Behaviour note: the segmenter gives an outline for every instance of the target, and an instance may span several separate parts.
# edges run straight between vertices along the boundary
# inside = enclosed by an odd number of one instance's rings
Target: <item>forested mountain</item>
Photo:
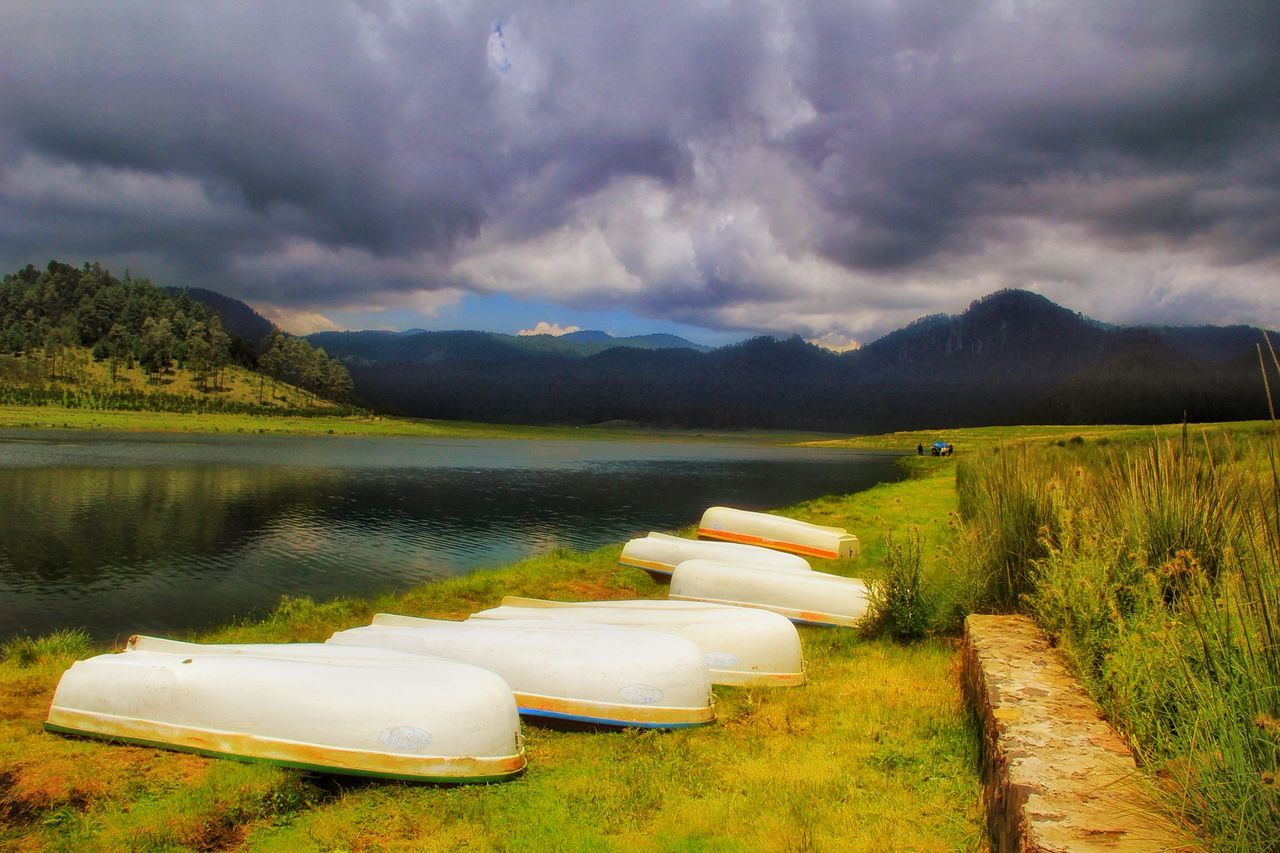
[[[761,337],[707,352],[675,337],[659,335],[617,339],[592,330],[560,336],[516,336],[479,332],[331,332],[300,339],[282,333],[242,303],[209,291],[161,290],[144,279],[117,279],[95,263],[78,268],[52,261],[44,270],[29,266],[0,282],[0,355],[22,356],[24,382],[75,383],[66,352],[87,352],[110,366],[139,364],[158,382],[175,366],[193,371],[204,391],[218,391],[222,365],[237,360],[321,397],[356,400],[376,409],[413,416],[498,422],[586,424],[618,420],[663,426],[724,428],[747,427],[864,431],[988,424],[1195,421],[1265,417],[1266,404],[1254,346],[1263,341],[1261,330],[1247,327],[1119,327],[1097,322],[1026,291],[1006,290],[974,302],[963,314],[925,317],[856,351],[837,354],[799,340]],[[268,329],[263,340],[241,342],[228,330],[250,335]]]
[[[1018,423],[1160,422],[1265,417],[1266,409],[1254,345],[1263,341],[1261,330],[1244,327],[1117,327],[1097,322],[1027,291],[1009,290],[976,301],[962,315],[925,317],[854,352],[836,354],[795,339],[758,338],[705,353],[686,348],[655,350],[613,348],[586,356],[561,347],[520,345],[524,339],[475,332],[393,333],[327,333],[311,337],[349,366],[357,395],[369,405],[413,416],[533,423],[593,423],[614,420],[687,427],[753,427],[874,431],[903,428]]]
[[[687,349],[697,352],[707,352],[708,348],[669,334],[654,334],[619,338],[602,331],[580,331],[558,336],[548,335],[511,335],[489,332],[467,331],[428,331],[417,329],[403,332],[382,331],[320,332],[308,336],[308,340],[349,364],[373,364],[390,362],[435,363],[461,357],[515,359],[517,352],[583,357],[597,354],[613,348],[647,349]]]
[[[701,352],[710,351],[710,347],[696,344],[678,336],[664,333],[656,333],[634,336],[616,337],[604,331],[592,330],[581,330],[552,338],[557,341],[576,344],[585,355],[615,347],[623,347],[645,349],[668,349],[675,348],[691,349]],[[551,336],[524,336],[529,338],[553,337]]]
[[[259,346],[277,327],[247,304],[237,299],[204,288],[183,288],[171,287],[165,289],[176,296],[183,294],[215,311],[220,317],[226,329],[232,336],[244,342],[257,354]]]
[[[119,280],[98,264],[87,264],[81,269],[52,260],[44,270],[30,266],[0,281],[0,352],[17,355],[38,349],[51,364],[51,379],[59,378],[59,356],[73,347],[91,347],[94,359],[118,364],[140,362],[150,375],[163,373],[176,361],[201,376],[203,385],[232,359],[232,341],[216,312],[186,296],[161,290],[144,278]]]
[[[91,398],[97,406],[128,401],[129,406],[143,405],[140,393],[115,387],[122,371],[141,366],[150,385],[165,386],[176,368],[194,375],[199,392],[212,396],[224,390],[225,368],[234,363],[260,370],[268,376],[306,390],[316,397],[342,401],[351,395],[351,378],[341,363],[301,338],[285,335],[242,303],[209,291],[158,288],[145,278],[117,278],[95,262],[79,268],[53,260],[42,270],[31,265],[0,280],[0,358],[0,381],[7,398],[33,402]],[[91,359],[110,366],[102,387],[83,367]],[[235,332],[252,335],[266,328],[266,338],[247,341],[228,331],[223,316],[231,317]],[[200,407],[216,402],[216,396],[198,402]]]

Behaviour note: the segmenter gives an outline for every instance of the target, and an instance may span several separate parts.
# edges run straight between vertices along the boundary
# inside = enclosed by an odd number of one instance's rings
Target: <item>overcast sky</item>
[[[1280,10],[1278,0],[1035,0],[907,2],[407,2],[61,2],[4,0],[0,30],[0,263],[4,272],[54,257],[76,264],[91,258],[165,284],[206,286],[247,300],[300,332],[323,326],[529,328],[536,323],[682,330],[705,339],[760,332],[864,343],[925,313],[961,311],[970,300],[1003,287],[1025,287],[1110,322],[1280,323]]]

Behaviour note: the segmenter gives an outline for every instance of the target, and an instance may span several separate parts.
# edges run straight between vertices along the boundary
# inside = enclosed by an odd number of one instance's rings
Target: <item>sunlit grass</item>
[[[1143,457],[1155,436],[1179,437],[1180,428],[1064,428],[1013,428],[943,436],[958,446],[955,459],[908,458],[909,479],[851,495],[827,496],[782,510],[788,515],[851,528],[862,540],[859,562],[814,561],[819,570],[877,578],[883,574],[888,540],[921,537],[922,582],[933,616],[934,638],[905,645],[844,630],[801,628],[811,680],[804,688],[782,690],[717,688],[717,725],[684,732],[570,732],[527,725],[529,771],[516,783],[450,788],[359,781],[47,735],[39,729],[59,674],[74,659],[92,652],[78,632],[9,642],[0,665],[0,844],[25,848],[482,849],[650,850],[984,849],[975,730],[960,700],[952,641],[944,635],[973,607],[1031,607],[1053,632],[1174,799],[1222,838],[1261,843],[1275,794],[1257,757],[1276,754],[1280,724],[1258,703],[1275,699],[1275,680],[1257,689],[1258,660],[1243,653],[1262,630],[1249,614],[1266,574],[1243,563],[1238,544],[1215,556],[1221,579],[1212,596],[1185,596],[1188,581],[1208,581],[1204,560],[1176,556],[1211,520],[1254,501],[1229,475],[1159,468],[1183,457]],[[510,594],[570,599],[661,597],[664,588],[640,571],[616,565],[620,544],[585,553],[566,550],[372,599],[285,599],[267,619],[230,625],[194,638],[213,642],[316,641],[384,610],[459,619]],[[1257,423],[1212,429],[1215,464],[1241,479],[1266,468],[1245,446],[1260,435]],[[1023,490],[1046,511],[998,513],[978,500],[966,506],[954,483],[958,464],[978,491]],[[991,592],[1011,553],[1025,556],[1023,586]],[[1170,724],[1163,716],[1175,705],[1198,708],[1192,725]],[[859,441],[896,448],[899,436]],[[1134,536],[1120,544],[1111,532],[1119,525]],[[1262,518],[1244,527],[1259,542]],[[1262,549],[1262,565],[1276,566],[1274,553]],[[999,536],[974,522],[1011,528]],[[1208,664],[1225,677],[1201,679]]]
[[[100,396],[116,393],[166,394],[240,405],[293,408],[334,408],[335,404],[312,395],[287,383],[276,382],[240,364],[228,364],[221,369],[220,382],[212,379],[202,384],[193,372],[176,364],[164,373],[149,374],[139,365],[119,364],[113,377],[109,361],[94,361],[87,346],[67,349],[58,377],[52,378],[43,368],[35,371],[40,377],[39,383],[48,387],[73,393],[92,393]],[[27,383],[33,371],[24,368],[28,363],[24,357],[0,354],[0,376],[20,386]],[[45,361],[37,354],[35,364],[42,365]]]
[[[493,786],[450,788],[364,782],[48,735],[40,727],[60,671],[90,650],[64,638],[23,642],[0,667],[0,843],[30,848],[162,849],[248,846],[257,849],[482,849],[755,850],[759,849],[962,850],[986,847],[979,800],[976,732],[961,702],[951,640],[935,639],[908,645],[864,638],[851,630],[801,628],[811,682],[797,689],[717,688],[717,725],[680,732],[571,732],[526,725],[530,768],[519,781]],[[322,640],[335,630],[363,623],[378,610],[456,618],[498,603],[504,594],[576,599],[662,596],[663,588],[641,571],[616,565],[619,544],[587,553],[560,550],[498,570],[482,571],[371,600],[286,599],[266,620],[224,627],[197,637],[208,642]],[[916,477],[855,495],[824,498],[788,509],[794,515],[850,526],[862,539],[865,557],[857,564],[829,562],[814,567],[849,574],[876,574],[886,535],[928,530],[927,571],[931,572],[955,503],[949,465],[936,460],[911,460]]]
[[[923,446],[927,457],[932,442],[943,439],[953,444],[957,456],[976,450],[1012,444],[1050,445],[1054,446],[1107,445],[1114,443],[1148,442],[1157,438],[1176,438],[1182,431],[1182,424],[1160,425],[1035,425],[945,428],[906,431],[811,442],[816,446],[846,447],[914,452],[918,444]],[[1193,430],[1209,430],[1218,435],[1235,437],[1263,435],[1270,427],[1264,420],[1192,425]]]
[[[961,523],[952,553],[952,572],[973,574],[991,607],[1028,609],[1052,636],[1167,796],[1171,811],[1200,826],[1213,848],[1241,850],[1274,849],[1280,830],[1280,531],[1276,513],[1280,492],[1269,468],[1278,440],[1253,430],[1191,427],[1185,437],[1133,439],[1100,447],[1084,443],[981,450],[960,461]]]
[[[977,798],[975,739],[950,681],[948,648],[938,644],[904,647],[859,642],[846,649],[817,643],[811,653],[814,681],[797,691],[720,690],[718,726],[678,734],[650,732],[578,733],[528,727],[530,769],[519,782],[488,788],[445,791],[381,786],[351,791],[280,826],[255,828],[248,837],[254,845],[274,849],[308,847],[352,849],[412,842],[428,849],[699,849],[887,849],[973,849],[981,846]],[[888,700],[882,694],[887,684],[898,688]]]
[[[57,406],[24,406],[0,404],[0,428],[63,429],[84,429],[109,431],[370,436],[394,436],[440,438],[496,438],[501,439],[699,441],[793,444],[817,440],[818,434],[756,430],[713,431],[604,426],[536,426],[487,424],[458,421],[402,418],[370,414],[345,416],[320,414],[304,416],[264,414],[190,413],[107,410]]]

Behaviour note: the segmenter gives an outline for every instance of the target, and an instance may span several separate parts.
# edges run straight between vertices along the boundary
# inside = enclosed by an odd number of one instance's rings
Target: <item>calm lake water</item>
[[[824,494],[856,491],[900,476],[891,456],[848,451],[705,443],[171,435],[0,430],[0,639],[79,625],[100,640],[205,627],[270,610],[284,594],[322,599],[398,589],[560,548],[588,549],[696,522],[705,506],[720,503],[755,509],[777,507]]]

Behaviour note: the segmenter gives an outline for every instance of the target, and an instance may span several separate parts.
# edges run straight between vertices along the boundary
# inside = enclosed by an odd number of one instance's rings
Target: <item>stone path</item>
[[[964,689],[983,729],[984,799],[993,842],[999,851],[1135,851],[1200,849],[1163,812],[1138,777],[1135,762],[1127,744],[1103,718],[1101,711],[1065,666],[1038,626],[1027,617],[970,615],[966,621],[963,647]]]

